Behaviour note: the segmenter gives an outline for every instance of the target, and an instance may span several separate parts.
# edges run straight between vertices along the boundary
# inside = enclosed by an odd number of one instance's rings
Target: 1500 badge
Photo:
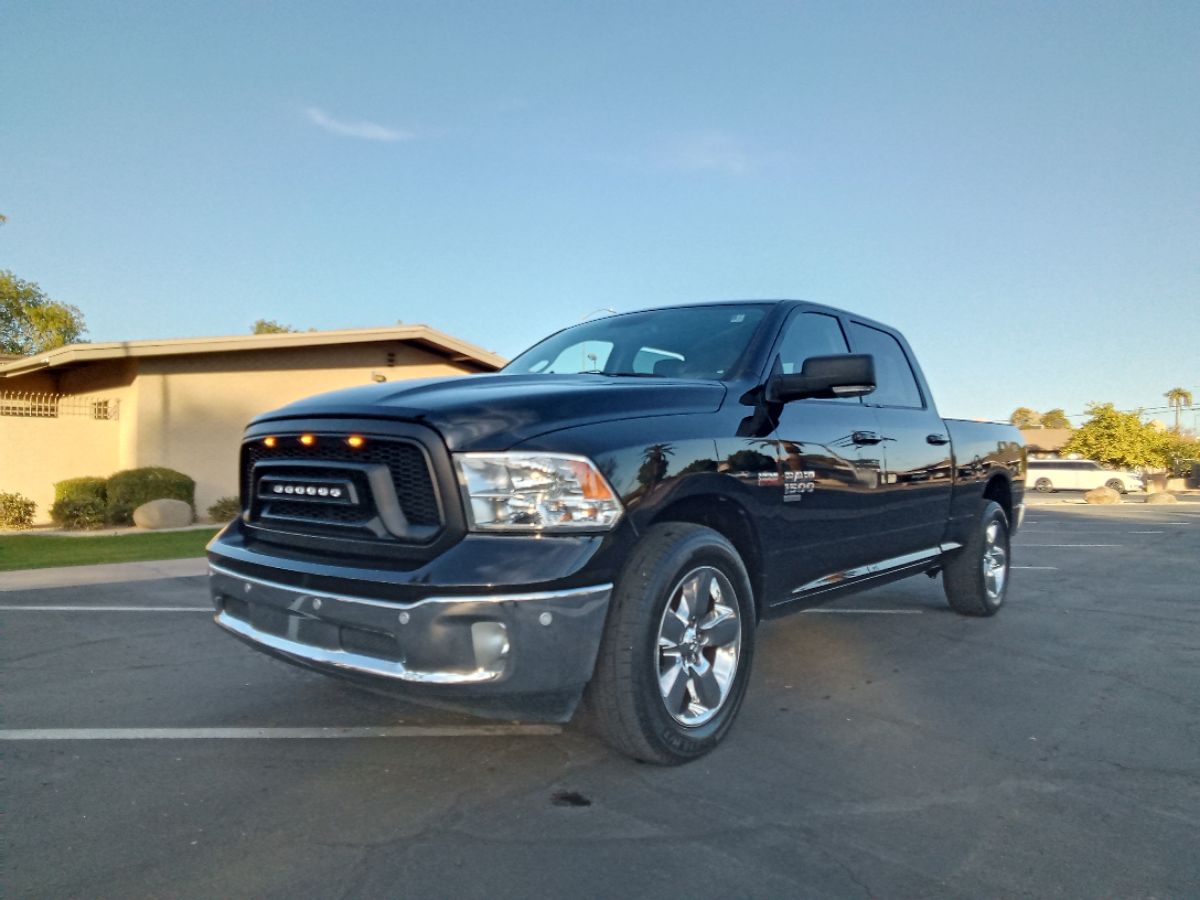
[[[804,495],[815,491],[815,472],[810,470],[784,471],[784,502],[800,501]]]

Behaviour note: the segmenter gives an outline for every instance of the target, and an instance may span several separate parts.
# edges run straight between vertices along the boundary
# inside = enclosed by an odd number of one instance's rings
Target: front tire
[[[1008,588],[1010,560],[1010,536],[1008,519],[1002,507],[993,501],[985,501],[980,515],[964,547],[954,553],[945,563],[943,586],[950,607],[959,614],[980,617],[995,615],[1003,603]]]
[[[1127,491],[1123,481],[1114,478],[1107,481],[1105,486],[1116,491],[1120,494],[1124,495]]]
[[[1052,482],[1047,478],[1038,478],[1034,486],[1036,491],[1043,493],[1053,492],[1054,490]]]
[[[693,523],[662,523],[649,529],[619,576],[595,671],[587,690],[587,706],[602,738],[617,750],[640,761],[672,766],[691,761],[713,750],[729,730],[744,697],[754,651],[755,609],[748,574],[734,546],[716,531]]]

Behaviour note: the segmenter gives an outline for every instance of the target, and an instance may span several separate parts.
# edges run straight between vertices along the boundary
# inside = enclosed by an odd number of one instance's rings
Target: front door
[[[874,410],[855,398],[842,400],[802,399],[783,405],[773,437],[780,461],[780,477],[773,507],[777,513],[765,543],[770,547],[768,565],[783,575],[780,594],[768,602],[786,602],[792,595],[821,583],[836,583],[847,570],[871,562],[879,513],[879,491],[884,451]],[[778,348],[779,366],[783,374],[799,373],[808,357],[849,353],[849,348],[838,318],[824,313],[798,312],[787,322]]]

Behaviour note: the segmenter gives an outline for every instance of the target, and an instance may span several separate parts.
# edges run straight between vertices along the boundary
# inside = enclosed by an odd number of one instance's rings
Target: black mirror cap
[[[766,397],[769,402],[785,403],[806,398],[836,399],[860,397],[875,391],[876,382],[873,356],[868,354],[843,354],[831,356],[812,357],[804,361],[801,374],[777,374],[768,381]]]

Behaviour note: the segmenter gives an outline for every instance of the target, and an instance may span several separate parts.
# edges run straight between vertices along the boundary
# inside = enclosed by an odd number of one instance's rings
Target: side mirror
[[[875,391],[876,383],[873,356],[866,354],[845,354],[832,356],[812,357],[804,362],[801,374],[778,374],[770,378],[766,387],[766,399],[770,402],[786,403],[795,400],[807,398],[822,398],[826,399],[859,397]]]

